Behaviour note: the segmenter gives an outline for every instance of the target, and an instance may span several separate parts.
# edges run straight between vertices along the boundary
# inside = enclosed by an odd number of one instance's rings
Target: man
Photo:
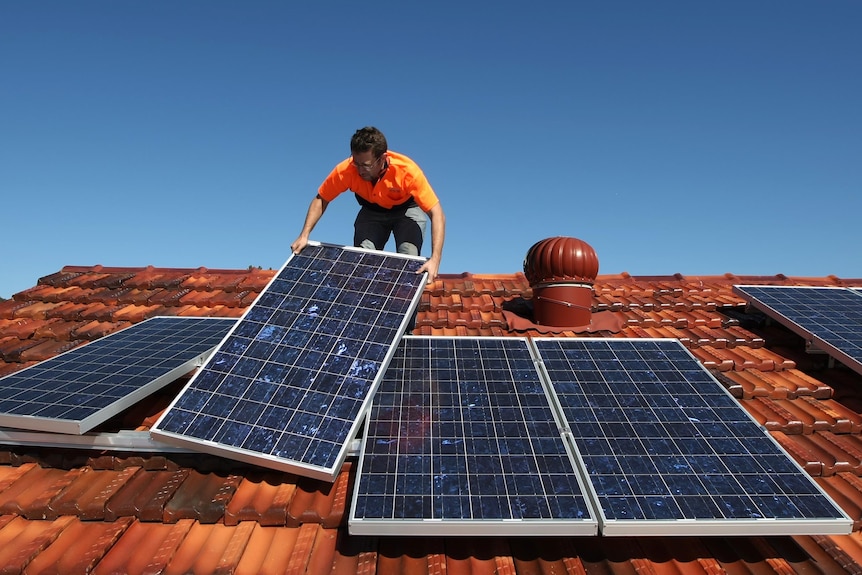
[[[436,278],[441,260],[445,233],[445,218],[440,202],[418,165],[405,155],[389,151],[385,136],[375,127],[366,127],[356,131],[350,142],[351,156],[338,164],[321,185],[316,196],[310,204],[301,233],[291,245],[292,252],[298,253],[306,246],[311,232],[332,200],[345,191],[352,190],[361,207],[354,224],[354,246],[382,250],[390,236],[394,235],[398,254],[420,255],[426,227],[426,216],[431,219],[432,254],[417,272],[427,272],[429,282]]]

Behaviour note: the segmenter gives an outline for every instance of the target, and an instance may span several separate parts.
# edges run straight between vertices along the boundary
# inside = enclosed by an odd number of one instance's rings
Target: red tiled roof
[[[50,447],[0,446],[0,562],[3,572],[54,573],[512,573],[862,573],[862,376],[820,355],[808,354],[800,337],[745,310],[745,302],[730,291],[733,284],[862,286],[862,279],[767,276],[666,276],[638,277],[622,274],[597,277],[593,292],[593,311],[618,314],[623,329],[609,337],[671,337],[681,341],[854,519],[854,532],[845,536],[671,538],[667,537],[467,538],[356,537],[348,533],[346,523],[355,471],[349,461],[333,484],[241,464],[212,456],[169,453],[97,452]],[[0,304],[0,376],[156,315],[240,316],[276,273],[271,270],[231,270],[85,267],[71,266],[40,279],[37,285]],[[500,336],[545,334],[509,331],[503,307],[528,302],[533,294],[523,273],[486,275],[442,275],[422,293],[414,334]],[[186,379],[182,379],[101,426],[100,431],[148,429]],[[571,330],[558,336],[577,337]]]

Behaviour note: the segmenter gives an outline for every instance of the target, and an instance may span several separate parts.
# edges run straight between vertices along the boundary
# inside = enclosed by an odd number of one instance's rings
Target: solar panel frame
[[[533,338],[537,355],[567,424],[566,434],[572,441],[603,535],[731,535],[846,534],[852,529],[852,520],[751,416],[677,339]],[[607,347],[608,353],[573,351],[577,346]],[[639,357],[614,352],[615,347],[639,350]],[[614,361],[624,368],[614,369]]]
[[[733,292],[770,317],[806,340],[809,346],[826,352],[858,373],[862,374],[862,293],[858,290],[829,286],[793,286],[733,285]]]
[[[546,384],[537,369],[535,357],[525,338],[404,336],[371,405],[366,422],[348,524],[353,535],[491,536],[596,535],[598,525],[576,466],[570,443],[560,433],[561,420],[548,398]]]
[[[299,254],[292,254],[206,363],[152,427],[151,434],[158,440],[249,463],[329,481],[335,478],[360,427],[362,417],[399,340],[407,329],[427,281],[427,273],[416,274],[425,258],[316,242],[312,242]]]
[[[235,318],[157,316],[143,321],[53,357],[0,379],[0,425],[10,428],[78,435],[83,434],[202,364],[236,322]]]

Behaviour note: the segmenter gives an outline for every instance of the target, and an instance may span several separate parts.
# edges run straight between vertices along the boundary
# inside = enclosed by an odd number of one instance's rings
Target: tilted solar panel
[[[0,425],[23,429],[72,434],[84,433],[200,365],[236,322],[233,318],[154,317],[0,379]]]
[[[568,450],[526,341],[520,338],[430,338],[404,336],[373,400],[366,428],[349,524],[351,533],[373,535],[594,535],[597,529]]]
[[[755,307],[805,339],[816,348],[828,353],[858,373],[862,373],[862,296],[857,290],[829,287],[736,285],[732,291],[748,301]]]
[[[395,254],[317,244],[311,244],[287,262],[208,361],[153,427],[151,434],[156,438],[231,458],[327,480],[334,480],[360,423],[361,417],[397,342],[406,329],[428,276],[416,273],[424,260]]]
[[[600,514],[600,531],[606,535],[660,534],[665,535],[756,535],[849,533],[852,521],[777,444],[677,340],[577,339],[533,339],[568,424]]]

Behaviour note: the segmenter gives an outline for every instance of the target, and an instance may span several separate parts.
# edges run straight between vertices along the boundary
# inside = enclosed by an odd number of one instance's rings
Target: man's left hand
[[[427,260],[416,272],[419,273],[427,272],[428,276],[428,283],[433,282],[436,278],[438,274],[439,265],[439,261],[432,258]]]

